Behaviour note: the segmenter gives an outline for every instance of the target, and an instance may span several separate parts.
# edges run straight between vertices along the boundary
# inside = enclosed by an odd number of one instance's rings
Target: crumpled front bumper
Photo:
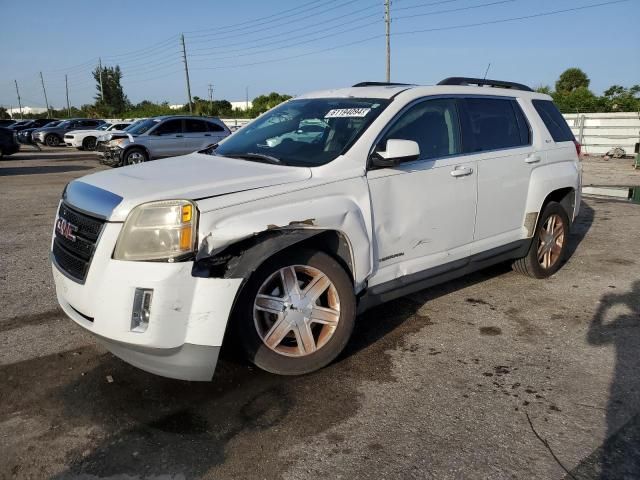
[[[174,263],[121,261],[110,258],[122,224],[106,223],[84,283],[69,278],[53,259],[52,270],[59,304],[66,314],[79,325],[92,334],[110,351],[127,362],[152,373],[172,378],[203,381],[211,379],[236,295],[243,279],[201,278],[192,276],[193,262],[178,262]],[[132,323],[136,289],[152,289],[148,326],[141,332]]]
[[[121,164],[122,154],[124,150],[119,147],[109,147],[105,145],[97,144],[96,150],[100,156],[99,162],[104,165],[112,166],[116,166]]]

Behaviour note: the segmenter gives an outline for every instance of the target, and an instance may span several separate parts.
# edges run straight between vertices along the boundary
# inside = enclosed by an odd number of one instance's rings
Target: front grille
[[[56,228],[52,251],[56,264],[71,277],[81,282],[84,281],[88,272],[98,239],[104,225],[105,221],[77,211],[63,202],[58,212],[58,217],[67,221],[69,235],[64,235]]]

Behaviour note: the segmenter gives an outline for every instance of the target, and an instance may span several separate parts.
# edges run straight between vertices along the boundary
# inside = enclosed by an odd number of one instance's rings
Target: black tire
[[[60,139],[57,135],[53,134],[50,134],[45,137],[45,144],[50,147],[56,147],[60,145]]]
[[[0,159],[3,159],[4,158],[4,154],[2,149],[0,146]]]
[[[301,249],[287,251],[276,255],[268,260],[255,271],[243,288],[237,300],[232,317],[232,326],[236,341],[241,345],[248,359],[258,367],[272,373],[282,375],[301,375],[321,369],[330,363],[340,354],[347,344],[352,333],[356,314],[356,302],[351,280],[341,265],[330,256],[322,252]],[[279,353],[267,346],[258,333],[257,322],[254,318],[254,302],[262,285],[283,267],[294,266],[307,266],[320,271],[331,281],[339,299],[339,319],[334,331],[326,342],[312,353],[301,356],[289,356]],[[283,342],[290,341],[286,337]]]
[[[87,137],[83,140],[82,147],[84,150],[93,151],[95,150],[97,141],[96,137]]]
[[[517,272],[530,277],[540,279],[546,278],[557,272],[565,260],[569,239],[570,220],[564,208],[558,202],[548,202],[544,208],[536,226],[536,230],[529,249],[526,256],[515,260],[512,265],[513,269]],[[553,245],[557,246],[558,241],[550,242],[545,242],[545,238],[549,238],[545,227],[551,216],[556,216],[556,222],[558,218],[562,221],[561,228],[562,244],[559,248],[552,261],[546,262],[546,257],[543,256],[543,260],[539,260],[540,249],[546,250],[545,245]]]
[[[124,152],[124,156],[122,162],[123,165],[133,165],[141,163],[148,161],[148,157],[146,153],[143,149],[139,148],[132,148]]]

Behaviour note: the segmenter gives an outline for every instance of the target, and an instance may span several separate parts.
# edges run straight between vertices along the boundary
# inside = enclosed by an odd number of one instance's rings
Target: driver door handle
[[[450,172],[451,176],[456,177],[460,177],[469,175],[473,173],[473,169],[469,167],[465,167],[459,166]]]

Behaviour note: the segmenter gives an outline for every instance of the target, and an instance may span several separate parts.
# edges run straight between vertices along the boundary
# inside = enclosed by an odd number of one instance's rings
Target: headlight
[[[113,146],[120,146],[128,142],[128,138],[121,138],[119,139],[111,140],[110,145]]]
[[[135,261],[165,261],[172,262],[183,259],[193,253],[196,249],[197,223],[197,209],[192,202],[185,200],[168,200],[144,204],[134,208],[128,216],[117,242],[113,259]]]

